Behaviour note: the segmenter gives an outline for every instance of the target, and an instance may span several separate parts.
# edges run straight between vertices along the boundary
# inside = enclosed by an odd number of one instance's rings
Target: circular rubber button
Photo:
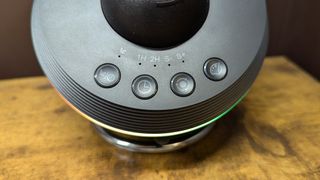
[[[94,76],[96,83],[100,86],[104,88],[111,88],[117,85],[119,82],[121,78],[121,74],[119,68],[116,66],[112,64],[104,64],[97,68],[97,69]]]
[[[189,96],[190,95],[194,92],[196,84],[195,81],[192,76],[186,73],[179,73],[175,75],[174,76],[171,81],[170,86],[171,86],[171,90],[177,95],[183,97]]]
[[[133,81],[132,86],[132,90],[136,97],[140,98],[141,99],[149,99],[156,95],[156,94],[158,90],[158,85],[156,81],[152,76],[148,75],[143,75],[139,76]]]
[[[226,76],[228,71],[227,65],[225,64],[223,60],[216,58],[212,58],[208,60],[207,60],[204,66],[204,72],[207,78],[208,78],[213,81],[219,81],[223,80]]]

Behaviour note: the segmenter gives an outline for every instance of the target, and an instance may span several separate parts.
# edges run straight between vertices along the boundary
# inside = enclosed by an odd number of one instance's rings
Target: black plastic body
[[[105,16],[109,23],[115,31],[128,40],[139,45],[154,48],[168,48],[183,43],[193,36],[201,27],[205,21],[208,13],[209,5],[209,0],[134,0],[101,0],[102,8]]]
[[[160,49],[147,48],[136,44],[119,35],[107,21],[101,6],[101,0],[34,0],[32,19],[32,33],[34,45],[39,62],[51,82],[63,97],[79,112],[92,122],[109,130],[123,134],[142,137],[163,137],[184,134],[206,126],[218,119],[235,106],[248,91],[257,76],[261,66],[267,49],[268,39],[268,22],[265,0],[253,1],[247,3],[237,0],[211,0],[208,16],[200,29],[192,37],[181,44],[170,48]],[[111,88],[103,88],[96,83],[94,76],[97,68],[106,63],[115,64],[121,72],[121,80],[117,85]],[[151,75],[158,83],[158,92],[151,99],[141,99],[136,97],[132,91],[132,83],[134,79],[143,74]],[[170,81],[174,75],[183,72],[187,73],[193,77],[196,83],[196,87],[192,94],[186,97],[177,96],[170,88]],[[205,62],[212,57],[222,59],[228,68],[228,74],[220,81],[214,81],[208,78],[203,71]]]

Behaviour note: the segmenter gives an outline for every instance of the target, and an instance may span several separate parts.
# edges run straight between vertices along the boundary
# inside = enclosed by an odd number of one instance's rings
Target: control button
[[[204,72],[208,79],[215,81],[220,81],[224,79],[226,77],[228,69],[226,64],[220,59],[216,58],[212,58],[208,60],[207,60],[204,66]]]
[[[115,86],[119,83],[121,76],[120,71],[115,65],[111,64],[103,64],[105,65],[101,65],[96,71],[94,76],[96,83],[100,86],[104,88],[111,88]]]
[[[192,76],[186,73],[178,73],[172,78],[171,83],[171,88],[174,93],[179,96],[184,97],[191,95],[194,91],[196,85],[194,80]]]
[[[134,80],[132,84],[132,90],[133,92],[138,98],[143,99],[149,99],[153,97],[157,92],[158,90],[158,86],[156,81],[152,76],[146,75],[141,75]]]

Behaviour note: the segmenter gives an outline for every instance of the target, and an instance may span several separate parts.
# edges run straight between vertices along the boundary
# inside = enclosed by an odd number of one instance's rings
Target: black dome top
[[[126,39],[134,43],[144,46],[154,48],[164,48],[174,46],[182,43],[186,41],[190,38],[201,28],[207,17],[209,6],[209,0],[102,0],[102,8],[106,18],[113,29]]]

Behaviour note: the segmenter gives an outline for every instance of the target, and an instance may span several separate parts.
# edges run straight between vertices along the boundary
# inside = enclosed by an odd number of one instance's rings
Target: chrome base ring
[[[194,143],[198,141],[207,135],[211,130],[215,124],[215,123],[199,130],[183,135],[169,137],[161,138],[149,138],[133,137],[115,133],[101,127],[95,124],[92,124],[96,130],[104,140],[114,145],[119,148],[134,152],[147,153],[164,153],[173,151],[181,149]]]

